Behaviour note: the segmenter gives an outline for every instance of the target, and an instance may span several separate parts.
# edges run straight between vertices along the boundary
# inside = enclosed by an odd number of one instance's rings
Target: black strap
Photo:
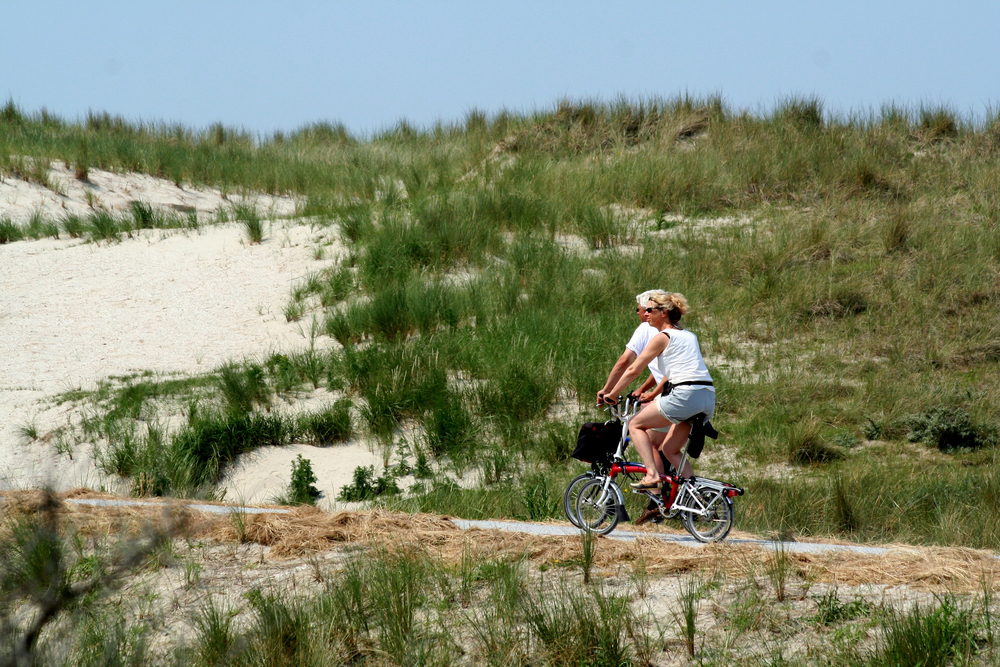
[[[674,387],[691,385],[706,386],[714,386],[713,381],[683,381],[678,383],[672,383],[673,388]]]

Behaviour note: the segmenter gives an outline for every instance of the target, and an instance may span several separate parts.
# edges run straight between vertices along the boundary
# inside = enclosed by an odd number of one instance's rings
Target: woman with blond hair
[[[651,431],[668,431],[660,450],[676,469],[680,461],[680,452],[686,442],[692,426],[687,420],[703,412],[706,420],[714,413],[716,395],[711,376],[703,359],[697,337],[680,326],[680,318],[691,310],[684,296],[677,293],[655,293],[647,299],[648,323],[658,330],[643,351],[625,371],[617,384],[607,395],[616,396],[635,380],[644,368],[656,358],[664,375],[665,388],[660,396],[649,403],[629,424],[630,436],[647,469],[646,477],[632,486],[643,491],[660,487],[650,436]],[[681,472],[682,476],[690,477],[693,473],[689,462]]]

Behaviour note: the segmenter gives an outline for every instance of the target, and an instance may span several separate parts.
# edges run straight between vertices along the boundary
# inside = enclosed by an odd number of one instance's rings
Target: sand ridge
[[[142,201],[164,210],[182,213],[194,211],[203,222],[226,205],[247,199],[253,202],[270,217],[288,217],[294,214],[297,202],[292,197],[255,194],[228,193],[215,188],[178,185],[166,179],[140,173],[119,173],[98,169],[90,169],[86,181],[75,179],[73,170],[61,162],[52,160],[46,173],[50,187],[10,176],[0,178],[0,218],[6,217],[21,225],[26,222],[38,211],[47,219],[58,219],[67,214],[86,216],[98,208],[114,212],[128,210],[131,201]]]
[[[48,483],[60,491],[79,486],[127,491],[120,483],[99,473],[87,444],[57,454],[52,431],[81,419],[80,405],[53,402],[55,396],[78,389],[93,390],[102,379],[152,371],[156,377],[185,377],[208,373],[230,361],[266,358],[268,354],[337,345],[327,337],[314,335],[311,317],[288,323],[284,311],[294,286],[347,251],[325,235],[322,259],[315,253],[320,231],[299,221],[270,217],[262,244],[249,245],[240,224],[203,225],[197,230],[143,230],[114,244],[62,238],[0,244],[0,335],[5,351],[0,357],[0,489],[37,488]],[[258,503],[283,492],[296,454],[312,459],[327,499],[333,499],[338,488],[350,482],[354,467],[381,462],[364,442],[356,441],[343,446],[322,449],[301,445],[256,452],[233,467],[223,485],[227,498]],[[160,207],[173,203],[195,206],[208,220],[214,207],[223,206],[221,195],[191,194],[196,192],[150,176],[91,171],[91,180],[102,188],[102,202],[126,207],[129,198],[146,200]],[[76,193],[69,198],[8,176],[0,186],[0,217],[19,219],[42,207],[48,215],[52,197],[66,204],[65,211],[87,206]],[[293,200],[262,197],[258,208],[292,214]],[[22,431],[30,425],[43,439],[29,442]],[[70,178],[72,190],[91,187]]]

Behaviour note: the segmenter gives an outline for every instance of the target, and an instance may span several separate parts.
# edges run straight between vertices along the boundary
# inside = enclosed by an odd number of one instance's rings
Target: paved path
[[[795,553],[849,552],[870,555],[881,555],[891,552],[888,548],[857,545],[841,545],[817,543],[789,542],[736,538],[729,538],[725,543],[757,545],[763,548]],[[567,536],[580,535],[580,530],[572,526],[510,521],[481,521],[461,519],[451,519],[455,525],[464,530],[472,528],[489,529],[540,535]],[[697,548],[705,546],[686,534],[666,534],[625,530],[617,530],[606,536],[611,539],[631,541],[640,537],[653,538],[688,547]],[[290,513],[289,509],[247,507],[185,503],[186,507],[195,510],[219,514],[239,512],[247,514]],[[78,505],[112,507],[155,506],[164,504],[155,502],[132,500],[81,499],[65,499],[65,502]]]
[[[755,545],[774,550],[782,549],[790,553],[848,552],[875,555],[887,554],[892,550],[887,548],[856,545],[840,545],[816,543],[788,542],[735,538],[725,540],[726,544],[746,544]],[[579,535],[581,531],[572,526],[547,525],[523,522],[503,521],[476,521],[460,519],[451,519],[461,529],[477,528],[493,529],[542,535]],[[611,539],[633,541],[640,537],[659,539],[663,541],[695,548],[706,546],[685,534],[668,534],[622,530],[616,530],[606,536]]]

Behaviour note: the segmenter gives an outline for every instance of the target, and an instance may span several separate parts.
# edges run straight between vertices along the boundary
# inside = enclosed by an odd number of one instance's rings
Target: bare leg
[[[651,403],[644,407],[629,424],[629,432],[631,439],[647,470],[647,475],[643,478],[642,483],[654,483],[659,481],[659,474],[664,473],[659,457],[654,451],[653,444],[654,440],[651,436],[660,435],[647,429],[669,426],[669,422],[661,415],[654,404]],[[656,437],[656,442],[661,438]]]
[[[680,452],[687,440],[691,429],[691,424],[688,422],[672,425],[661,447],[661,451],[670,462],[677,469],[681,459]],[[689,461],[685,463],[684,471],[679,471],[682,477],[691,477],[693,474],[693,470]]]
[[[657,459],[657,470],[661,473],[665,473],[663,461],[661,457],[659,456],[660,450],[667,434],[665,432],[648,430],[646,432],[650,439],[651,445],[652,446],[654,459]]]

